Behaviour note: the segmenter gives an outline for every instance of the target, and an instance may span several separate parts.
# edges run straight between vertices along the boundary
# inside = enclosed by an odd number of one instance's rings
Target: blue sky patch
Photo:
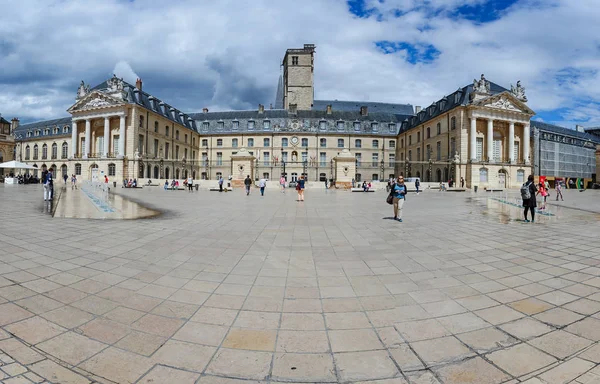
[[[428,44],[412,44],[405,42],[379,41],[374,44],[384,53],[387,54],[391,54],[404,51],[406,57],[406,61],[412,64],[423,63],[429,63],[435,60],[441,52],[432,45]]]
[[[367,18],[373,14],[375,10],[374,8],[367,8],[365,0],[347,0],[348,7],[350,12],[356,16],[362,18]]]
[[[517,0],[489,0],[489,1],[472,5],[464,5],[457,8],[452,11],[451,14],[454,18],[470,20],[479,23],[484,23],[494,21],[498,19],[503,15],[504,11],[519,1]]]

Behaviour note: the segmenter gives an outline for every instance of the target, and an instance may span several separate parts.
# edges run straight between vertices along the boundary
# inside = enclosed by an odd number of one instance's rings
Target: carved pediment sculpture
[[[517,111],[521,111],[521,109],[517,107],[509,100],[504,97],[502,97],[486,105],[488,107],[507,110]]]
[[[82,108],[94,108],[108,106],[112,105],[113,104],[99,97],[96,97],[91,100],[85,104]]]
[[[519,82],[518,80],[515,88],[511,83],[511,94],[521,101],[526,102],[527,102],[527,98],[525,94],[525,87],[521,86],[521,84],[520,79]]]

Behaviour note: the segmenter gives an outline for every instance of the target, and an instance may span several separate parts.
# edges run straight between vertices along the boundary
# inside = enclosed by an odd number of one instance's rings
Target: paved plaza
[[[550,202],[545,214],[537,214],[535,224],[522,222],[522,211],[513,205],[519,193],[428,192],[408,195],[402,223],[391,220],[393,208],[385,203],[386,192],[360,193],[307,189],[305,202],[297,202],[293,189],[284,194],[270,188],[262,198],[256,189],[249,197],[240,190],[226,193],[117,188],[118,195],[161,213],[158,217],[134,220],[53,218],[42,200],[42,186],[0,186],[0,381],[4,383],[151,383],[155,384],[344,383],[402,384],[469,383],[559,383],[600,384],[600,192],[565,190],[565,202]],[[70,210],[60,204],[80,204],[82,192],[66,190],[55,212]]]

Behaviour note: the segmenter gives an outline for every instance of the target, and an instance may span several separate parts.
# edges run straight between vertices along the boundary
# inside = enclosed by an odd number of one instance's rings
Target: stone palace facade
[[[350,175],[346,174],[344,179],[367,180],[383,180],[400,174],[433,182],[465,179],[466,187],[493,188],[512,188],[520,186],[533,170],[532,140],[530,120],[536,114],[528,107],[524,89],[519,82],[508,89],[489,81],[483,76],[423,109],[408,104],[315,100],[313,80],[315,46],[307,44],[304,48],[287,50],[274,107],[260,105],[256,110],[240,111],[185,113],[144,91],[140,80],[134,85],[114,77],[92,88],[82,82],[67,118],[20,125],[15,131],[17,160],[87,179],[105,173],[113,182],[135,177],[139,180],[184,178],[191,174],[195,179],[214,180],[221,176],[239,178],[231,157],[242,151],[252,158],[252,177],[278,179],[284,172],[289,182],[304,174],[310,182],[341,178],[334,160],[339,153],[350,154],[356,159]]]

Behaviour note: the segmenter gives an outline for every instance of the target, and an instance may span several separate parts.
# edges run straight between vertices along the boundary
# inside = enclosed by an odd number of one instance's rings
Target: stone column
[[[77,121],[73,120],[71,128],[72,132],[71,139],[71,158],[75,158],[75,157],[77,153],[78,140]]]
[[[524,160],[526,164],[530,164],[530,158],[529,160],[530,152],[530,127],[529,123],[525,124],[524,123],[523,130],[523,145],[522,143],[523,151],[523,160]]]
[[[490,162],[494,161],[493,160],[493,124],[494,120],[492,119],[488,119],[487,122],[486,143],[487,151],[487,160]]]
[[[471,117],[470,126],[469,136],[470,146],[469,151],[470,149],[470,155],[469,157],[471,161],[475,161],[477,156],[476,151],[476,124],[477,120],[475,117]]]
[[[110,148],[109,144],[110,140],[110,119],[109,117],[105,117],[104,122],[104,146],[103,151],[102,158],[104,158],[108,157],[109,148]]]
[[[119,138],[119,157],[121,158],[125,156],[125,122],[126,116],[122,115],[121,117],[120,115]]]
[[[514,164],[516,160],[514,154],[514,122],[510,121],[509,124],[508,145],[509,156],[508,157],[510,161],[511,164]]]
[[[87,159],[89,155],[91,146],[90,147],[91,141],[91,120],[86,118],[85,123],[85,145],[83,157]]]

